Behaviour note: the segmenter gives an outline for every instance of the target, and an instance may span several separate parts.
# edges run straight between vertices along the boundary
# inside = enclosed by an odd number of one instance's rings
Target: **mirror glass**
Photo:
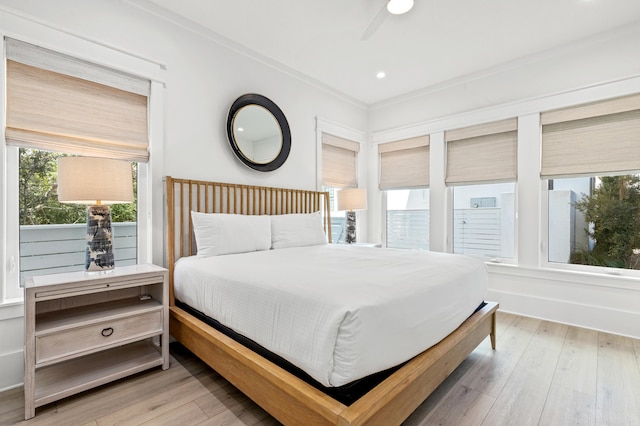
[[[282,133],[279,125],[275,117],[264,107],[257,105],[247,105],[237,112],[233,121],[233,132],[236,143],[242,155],[249,160],[259,164],[265,164],[274,160],[279,153],[282,147]]]
[[[250,168],[260,171],[271,171],[276,169],[284,163],[289,154],[291,143],[291,136],[289,126],[284,114],[276,104],[264,96],[255,94],[247,94],[238,98],[231,107],[227,121],[227,131],[229,142],[238,159]]]

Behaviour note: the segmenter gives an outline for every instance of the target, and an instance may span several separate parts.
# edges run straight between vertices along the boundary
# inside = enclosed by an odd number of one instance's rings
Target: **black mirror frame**
[[[282,166],[286,160],[289,154],[291,146],[291,134],[289,125],[283,112],[273,101],[264,96],[256,94],[244,94],[234,101],[229,111],[227,122],[227,136],[232,149],[237,157],[247,166],[257,171],[266,172],[275,170]],[[261,106],[269,111],[275,118],[280,128],[282,136],[282,145],[279,153],[273,160],[267,163],[257,163],[246,157],[239,148],[233,132],[233,123],[236,115],[241,109],[248,105],[256,105]]]

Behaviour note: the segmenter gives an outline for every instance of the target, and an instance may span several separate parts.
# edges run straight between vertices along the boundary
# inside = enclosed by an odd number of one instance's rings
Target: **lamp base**
[[[87,211],[87,232],[86,236],[87,244],[85,260],[85,270],[88,272],[103,272],[112,270],[115,266],[115,262],[112,241],[112,235],[110,215],[110,207],[107,205],[89,205]]]
[[[351,244],[356,242],[356,213],[353,211],[346,211],[346,228],[345,243]]]

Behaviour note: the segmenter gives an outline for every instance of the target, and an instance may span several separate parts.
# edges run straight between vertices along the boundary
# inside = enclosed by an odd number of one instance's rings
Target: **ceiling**
[[[457,79],[468,77],[550,49],[593,37],[616,28],[640,24],[640,0],[415,0],[415,7],[405,15],[389,15],[369,40],[361,40],[365,30],[385,4],[383,0],[130,0],[156,13],[185,24],[194,23],[232,41],[233,45],[254,52],[261,58],[305,78],[338,91],[363,104],[370,105]],[[384,79],[375,78],[379,70],[387,73]]]

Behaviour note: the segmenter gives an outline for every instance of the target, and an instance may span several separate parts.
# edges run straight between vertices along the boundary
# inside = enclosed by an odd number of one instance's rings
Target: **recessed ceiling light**
[[[376,76],[378,79],[382,79],[386,77],[386,73],[383,71],[379,71],[376,75]]]
[[[240,127],[239,128],[238,126],[237,131],[242,132],[244,131],[244,128]]]

